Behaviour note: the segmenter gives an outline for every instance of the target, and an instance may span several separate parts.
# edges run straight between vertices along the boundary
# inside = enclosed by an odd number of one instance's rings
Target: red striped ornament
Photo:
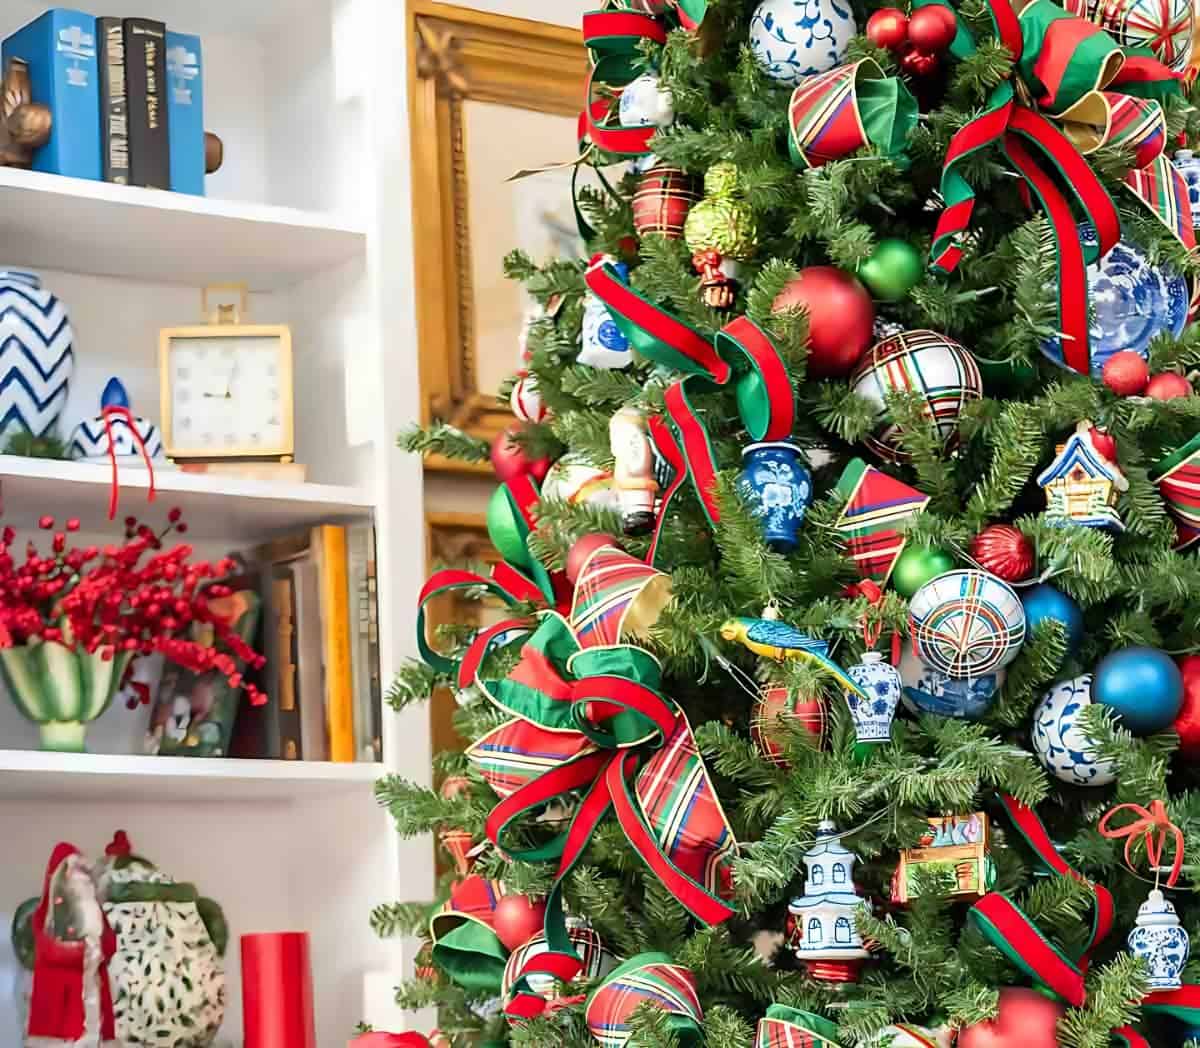
[[[847,552],[863,577],[884,584],[888,581],[896,561],[905,546],[904,522],[910,517],[923,511],[930,500],[929,496],[867,464],[860,459],[854,459],[847,466],[838,483],[838,492],[847,497],[848,501],[835,526],[846,544]]]
[[[687,216],[700,197],[695,180],[678,168],[661,165],[653,168],[641,177],[633,198],[634,227],[640,236],[654,234],[673,240],[682,239]]]
[[[537,379],[527,371],[520,371],[510,394],[510,405],[513,415],[522,422],[539,423],[545,421],[549,414],[542,400],[538,387]]]

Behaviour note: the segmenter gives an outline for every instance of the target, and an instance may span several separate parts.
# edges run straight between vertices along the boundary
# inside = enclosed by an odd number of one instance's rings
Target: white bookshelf
[[[318,522],[374,519],[377,530],[383,680],[413,648],[414,604],[425,572],[420,464],[395,449],[395,435],[419,413],[412,279],[403,5],[384,0],[140,0],[130,8],[79,5],[98,14],[144,14],[204,38],[206,126],[225,142],[225,166],[208,180],[204,199],[0,168],[0,265],[36,269],[67,307],[75,333],[76,369],[60,430],[96,413],[99,393],[112,374],[123,379],[137,413],[158,418],[157,336],[160,328],[199,323],[199,288],[208,283],[243,280],[251,286],[251,321],[290,324],[294,336],[297,459],[308,466],[308,483],[290,484],[156,470],[157,502],[148,505],[146,471],[124,466],[118,522],[108,524],[109,467],[0,456],[0,521],[29,530],[42,514],[80,517],[89,539],[120,535],[120,518],[130,513],[152,522],[178,504],[204,555],[240,549]],[[14,906],[37,892],[50,850],[61,839],[98,854],[117,829],[127,830],[136,848],[222,904],[231,927],[226,1016],[217,1045],[242,1048],[238,935],[254,931],[307,930],[312,938],[318,1048],[343,1048],[357,1021],[397,1023],[387,1008],[388,987],[410,974],[412,944],[379,942],[368,928],[369,909],[379,902],[432,896],[432,849],[428,841],[400,842],[373,796],[373,782],[390,770],[427,782],[430,770],[427,712],[384,715],[384,759],[379,765],[144,757],[139,744],[146,714],[115,704],[89,731],[91,752],[79,756],[40,752],[35,729],[0,697],[0,1033],[0,1045],[17,1044],[17,965],[5,932]],[[42,12],[42,0],[9,0],[0,6],[0,37]]]

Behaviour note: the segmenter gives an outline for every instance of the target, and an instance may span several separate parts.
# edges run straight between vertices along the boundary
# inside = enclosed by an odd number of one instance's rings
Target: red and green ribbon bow
[[[1050,0],[987,0],[997,37],[1016,59],[1011,77],[995,88],[984,112],[954,135],[947,152],[940,186],[945,205],[936,230],[931,256],[934,267],[950,273],[962,256],[961,238],[970,227],[975,195],[966,173],[972,155],[997,144],[1040,202],[1054,231],[1058,261],[1059,328],[1066,367],[1088,375],[1090,360],[1086,266],[1110,250],[1121,236],[1117,208],[1085,157],[1109,142],[1133,149],[1137,166],[1125,184],[1189,249],[1195,242],[1185,183],[1165,155],[1166,123],[1159,101],[1180,93],[1180,79],[1155,59],[1127,53],[1099,27],[1065,11]],[[951,52],[961,58],[975,52],[975,42],[961,21]],[[1081,243],[1071,199],[1098,234],[1096,242]]]
[[[711,925],[732,917],[730,861],[737,847],[683,712],[659,691],[661,672],[658,662],[643,649],[623,644],[583,649],[565,618],[547,611],[523,648],[520,662],[504,680],[476,683],[513,718],[473,744],[467,755],[502,799],[487,819],[486,832],[496,846],[516,860],[557,863],[556,883],[548,898],[545,931],[548,950],[531,958],[516,982],[505,1011],[518,1020],[542,1013],[547,1002],[528,985],[528,975],[544,974],[569,982],[580,970],[580,961],[571,946],[561,900],[561,883],[583,853],[596,828],[611,810],[638,856],[696,918]],[[551,802],[577,790],[583,794],[568,828],[553,838],[535,846],[520,844],[519,828]]]
[[[838,1048],[836,1038],[837,1028],[834,1023],[818,1015],[786,1006],[776,1004],[768,1007],[766,1014],[759,1022],[756,1032],[755,1048]]]
[[[466,989],[494,993],[500,990],[508,952],[494,931],[494,912],[498,901],[506,893],[500,881],[489,881],[477,875],[471,875],[459,881],[452,887],[450,897],[430,921],[433,962],[453,981]]]
[[[633,1035],[631,1020],[635,1010],[645,1003],[669,1014],[668,1024],[682,1048],[692,1048],[703,1043],[702,1029],[703,1011],[698,995],[694,976],[690,969],[675,963],[669,955],[658,953],[643,953],[627,960],[614,970],[591,995],[586,1004],[585,1019],[591,1033],[601,1048],[627,1048]]]

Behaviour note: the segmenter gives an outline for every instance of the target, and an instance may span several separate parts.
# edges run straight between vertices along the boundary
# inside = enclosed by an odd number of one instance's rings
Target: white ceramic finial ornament
[[[1136,923],[1126,940],[1131,953],[1145,963],[1149,987],[1154,991],[1179,989],[1182,984],[1181,975],[1190,953],[1189,936],[1180,923],[1174,907],[1165,897],[1161,889],[1155,888],[1149,894],[1147,899],[1139,908]]]
[[[632,350],[628,340],[601,299],[589,291],[586,297],[582,326],[582,347],[577,359],[578,363],[597,368],[608,369],[624,369],[632,363]],[[614,268],[623,281],[628,279],[628,266],[619,262],[614,264]]]
[[[667,127],[674,123],[675,117],[672,91],[660,85],[659,77],[653,73],[645,73],[628,84],[621,93],[618,114],[619,121],[622,127],[631,128],[652,126]]]
[[[841,844],[836,826],[832,821],[824,820],[818,824],[815,845],[802,857],[806,870],[804,894],[791,900],[788,909],[795,922],[795,956],[807,964],[811,977],[825,981],[842,982],[855,980],[862,960],[868,956],[856,927],[855,914],[865,901],[858,895],[853,882],[853,871],[858,856]]]
[[[846,697],[856,729],[856,738],[859,743],[885,743],[890,741],[892,723],[903,692],[903,684],[898,670],[885,660],[882,652],[868,651],[863,654],[859,663],[847,669],[847,674],[869,698],[869,702],[847,690]]]

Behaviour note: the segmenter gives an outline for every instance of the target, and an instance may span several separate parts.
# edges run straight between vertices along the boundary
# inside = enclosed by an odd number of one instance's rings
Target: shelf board
[[[9,247],[5,263],[150,282],[204,286],[223,279],[247,282],[254,291],[276,291],[364,253],[367,238],[361,226],[328,214],[208,198],[0,167],[0,236]]]
[[[380,763],[343,763],[175,757],[132,755],[57,753],[21,750],[0,750],[0,800],[96,800],[228,802],[268,801],[273,802],[302,802],[350,792],[369,793],[375,781],[387,772]]]
[[[353,487],[308,483],[294,484],[156,468],[156,502],[147,502],[149,472],[143,468],[123,464],[118,472],[122,491],[116,520],[132,514],[153,524],[164,520],[170,507],[180,506],[192,537],[257,541],[277,533],[317,523],[364,519],[373,512],[368,493]],[[59,522],[77,516],[86,531],[112,529],[107,519],[112,470],[106,465],[0,455],[0,522],[20,529],[36,527],[38,518],[47,513]]]

